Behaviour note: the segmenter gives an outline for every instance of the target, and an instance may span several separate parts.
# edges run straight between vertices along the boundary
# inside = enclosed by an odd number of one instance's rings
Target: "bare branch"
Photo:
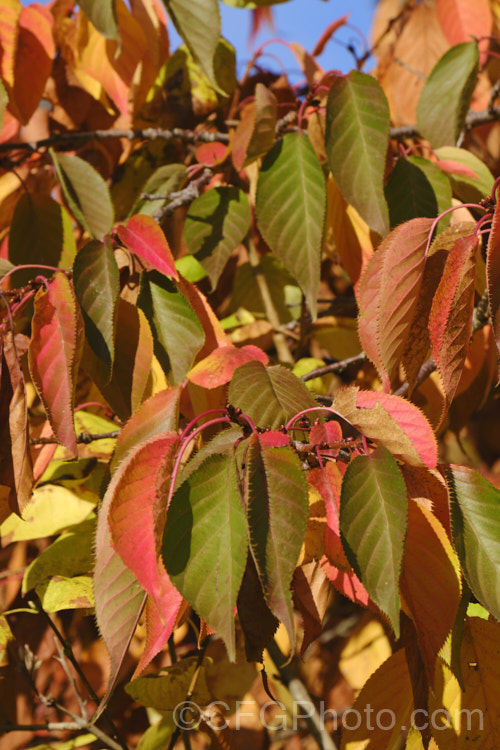
[[[210,169],[205,168],[201,174],[190,182],[186,187],[179,191],[173,192],[165,196],[160,196],[161,198],[170,200],[170,203],[156,211],[153,218],[158,222],[161,222],[163,218],[172,214],[178,207],[189,204],[199,196],[203,187],[208,183],[211,178],[213,173]],[[149,196],[148,200],[154,200],[154,197]]]
[[[120,430],[113,431],[102,433],[87,433],[83,432],[78,435],[77,436],[76,442],[80,444],[89,444],[92,442],[103,439],[112,439],[117,438],[120,434]],[[53,436],[34,438],[30,439],[30,445],[59,444],[59,441]]]
[[[306,374],[301,376],[301,380],[305,382],[329,373],[334,373],[338,374],[344,372],[349,367],[355,364],[358,365],[362,365],[367,359],[366,354],[364,352],[346,359],[331,363],[315,369]]]

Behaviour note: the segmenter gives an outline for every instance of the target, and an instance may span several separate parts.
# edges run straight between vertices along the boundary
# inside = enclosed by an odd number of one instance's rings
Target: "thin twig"
[[[157,210],[154,214],[154,219],[159,223],[166,217],[170,215],[179,207],[190,204],[201,194],[202,189],[210,180],[213,174],[210,169],[205,168],[201,174],[190,182],[186,187],[179,191],[173,192],[162,198],[171,200],[167,205]]]
[[[113,431],[102,433],[87,433],[83,432],[77,435],[76,442],[80,444],[86,444],[103,439],[116,439],[120,434],[120,430]],[[30,439],[30,445],[58,444],[60,442],[53,436],[34,438]]]
[[[23,731],[32,732],[44,730],[51,732],[73,731],[77,731],[81,729],[80,723],[76,722],[51,722],[36,724],[8,724],[0,725],[0,734],[18,731]]]
[[[207,647],[210,641],[210,636],[208,636],[201,646],[198,653],[197,664],[190,683],[183,706],[184,707],[188,706],[194,694],[197,682],[200,675]],[[178,739],[182,730],[181,726],[177,725],[175,730],[172,735],[169,743],[168,750],[172,750]],[[187,729],[182,734],[187,736]],[[182,715],[182,707],[178,715]]]
[[[303,715],[313,736],[322,750],[337,750],[337,747],[324,725],[319,715],[310,695],[300,677],[294,661],[288,662],[275,640],[272,640],[267,647],[268,652],[277,668],[282,682],[286,686],[296,705],[307,709],[307,713]]]
[[[228,133],[205,131],[196,131],[177,128],[171,129],[151,128],[143,129],[99,129],[92,131],[60,133],[54,133],[46,138],[29,142],[11,142],[0,144],[0,153],[17,150],[23,150],[31,152],[36,152],[41,149],[56,145],[75,145],[93,140],[102,140],[124,139],[133,140],[160,140],[169,141],[173,139],[178,139],[188,143],[204,142],[209,143],[217,141],[224,143],[230,142]]]
[[[301,376],[301,380],[305,382],[329,373],[334,373],[339,374],[344,372],[349,367],[355,364],[358,365],[362,365],[367,359],[366,354],[362,353],[346,359],[335,362],[313,369],[308,373]]]
[[[433,358],[431,356],[421,367],[417,376],[413,389],[414,390],[420,386],[437,368]],[[407,396],[409,389],[409,384],[407,380],[395,391],[393,395],[404,397]]]
[[[465,129],[469,130],[475,127],[500,119],[500,106],[485,109],[478,112],[469,109],[465,122]],[[397,140],[403,140],[418,137],[419,133],[417,125],[407,125],[403,126],[390,128],[390,137]]]
[[[72,688],[80,707],[81,717],[88,722],[89,720],[85,702],[79,690],[74,676],[69,668],[67,660],[60,642],[58,638],[54,637],[55,645],[58,652],[56,659],[61,665]]]

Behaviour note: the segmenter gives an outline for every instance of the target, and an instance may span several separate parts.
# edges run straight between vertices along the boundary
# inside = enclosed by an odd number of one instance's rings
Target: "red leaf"
[[[267,366],[268,360],[267,355],[258,347],[252,345],[248,345],[241,348],[237,348],[232,346],[223,346],[216,349],[193,367],[187,376],[190,381],[204,388],[215,388],[230,381],[234,372],[240,365],[253,360],[258,360]]]
[[[178,437],[176,433],[170,432],[154,438],[141,445],[129,458],[117,482],[113,487],[108,517],[113,545],[125,564],[133,573],[141,585],[160,607],[160,576],[158,566],[158,554],[159,542],[157,530],[157,519],[162,510],[157,507],[157,479],[164,461],[174,454],[178,446]]]
[[[437,462],[437,442],[431,426],[424,415],[417,406],[403,398],[398,396],[370,391],[358,391],[356,398],[356,407],[361,408],[372,408],[378,402],[392,417],[410,439],[423,463],[430,468],[435,467]]]
[[[179,279],[172,253],[165,236],[159,225],[155,222],[153,218],[146,215],[135,215],[130,218],[126,227],[122,225],[117,227],[115,231],[121,242],[133,253],[148,263],[151,267],[172,278]]]
[[[29,359],[31,376],[52,427],[55,436],[73,455],[77,455],[77,448],[73,417],[74,405],[74,391],[80,353],[79,344],[82,340],[80,333],[82,325],[74,293],[69,281],[63,273],[57,273],[49,284],[47,290],[41,288],[35,298],[32,328],[32,337],[29,349]]]
[[[290,441],[288,435],[284,433],[277,430],[272,430],[267,432],[262,433],[259,438],[262,445],[269,447],[277,447],[289,445]]]
[[[309,441],[312,444],[317,444],[324,443],[333,444],[343,440],[342,430],[338,422],[332,420],[321,424],[317,424],[313,426],[310,432]],[[338,454],[339,448],[331,448],[329,449],[321,449],[321,455],[324,455],[334,457]]]
[[[478,175],[471,169],[465,165],[453,160],[439,160],[437,164],[443,172],[453,174],[462,175],[462,176],[474,179],[478,179]]]
[[[328,462],[324,469],[316,468],[308,472],[307,477],[308,484],[318,491],[325,503],[327,522],[325,537],[325,554],[330,564],[345,571],[351,570],[343,549],[340,538],[339,520],[340,498],[342,479],[342,474],[338,465],[333,462]]]
[[[321,565],[327,577],[341,594],[356,603],[361,605],[378,611],[371,601],[365,588],[354,572],[343,571],[332,565],[325,556],[321,561]]]
[[[425,253],[428,236],[433,220],[429,218],[416,218],[396,227],[382,242],[369,263],[361,279],[358,297],[360,312],[360,338],[366,353],[370,356],[380,371],[385,391],[389,392],[390,386],[400,362],[415,315],[425,264]]]
[[[489,302],[493,330],[496,344],[499,353],[500,355],[500,208],[498,202],[495,208],[490,236],[487,251],[487,261],[486,265]]]
[[[312,55],[314,57],[321,55],[326,45],[331,38],[333,34],[347,22],[349,18],[350,14],[349,13],[336,20],[331,23],[324,31],[320,37],[313,50]]]
[[[221,164],[226,158],[228,150],[228,146],[218,142],[211,143],[205,143],[199,146],[196,150],[196,158],[199,163],[211,167]]]
[[[166,645],[175,625],[183,599],[181,595],[169,580],[160,557],[159,561],[161,589],[159,607],[149,595],[145,607],[145,624],[146,634],[144,650],[134,673],[133,678],[139,675],[151,661]]]
[[[478,238],[472,235],[457,240],[450,251],[443,275],[436,292],[432,305],[429,318],[429,330],[432,354],[443,385],[445,396],[442,419],[455,395],[468,351],[474,303],[476,266],[476,256],[478,245]]]
[[[451,45],[469,41],[474,37],[481,38],[491,34],[493,19],[488,0],[442,0],[436,0],[436,12],[441,28]],[[487,53],[483,52],[481,56],[481,64],[484,64]]]

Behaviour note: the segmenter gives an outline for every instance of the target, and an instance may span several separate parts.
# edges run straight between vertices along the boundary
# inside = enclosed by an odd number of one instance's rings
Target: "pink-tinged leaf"
[[[97,711],[97,716],[105,709],[115,685],[131,639],[134,633],[147,596],[132,572],[124,563],[112,545],[108,521],[109,506],[114,493],[114,489],[127,465],[125,463],[115,474],[102,501],[99,511],[95,541],[94,590],[95,609],[97,624],[110,657],[110,672],[106,691]]]
[[[370,259],[359,281],[357,299],[359,309],[358,320],[358,332],[361,343],[367,356],[373,363],[381,376],[387,380],[387,374],[384,369],[380,356],[377,338],[378,307],[379,303],[380,288],[384,262],[384,254],[381,250],[382,244]]]
[[[177,385],[159,392],[145,401],[131,417],[123,428],[118,438],[110,468],[113,473],[129,452],[136,448],[141,443],[163,432],[176,429],[178,421],[179,403],[181,389]]]
[[[316,57],[322,54],[326,45],[336,31],[344,25],[348,21],[350,13],[348,13],[336,20],[331,23],[324,31],[316,44],[312,53],[313,57]]]
[[[178,275],[172,253],[162,229],[150,216],[138,214],[131,217],[126,226],[120,226],[116,227],[116,233],[123,245],[140,258],[148,263],[150,267],[155,269],[167,276],[177,279]]]
[[[491,318],[496,345],[500,355],[500,208],[498,202],[493,217],[492,226],[487,251],[487,264],[486,262],[488,292]]]
[[[278,430],[271,430],[260,434],[260,440],[261,444],[267,447],[280,447],[285,446],[290,444],[290,440],[287,434],[282,432]]]
[[[331,564],[325,556],[321,561],[321,565],[327,577],[334,586],[337,591],[355,603],[365,607],[379,611],[371,601],[369,596],[364,586],[354,572],[349,572],[341,570]]]
[[[479,241],[478,237],[471,235],[456,241],[449,254],[442,278],[436,292],[432,305],[429,318],[429,330],[432,354],[443,385],[445,396],[442,419],[454,397],[468,352],[474,303],[476,268],[476,258]]]
[[[331,462],[327,462],[324,469],[320,468],[313,469],[307,473],[308,485],[316,490],[324,500],[326,510],[327,524],[325,534],[325,554],[329,563],[344,571],[352,571],[348,562],[340,539],[339,516],[341,487],[343,475],[338,464]]]
[[[333,420],[320,424],[314,424],[310,432],[309,439],[310,443],[315,445],[323,443],[332,445],[343,440],[342,430],[338,422]],[[339,448],[337,447],[333,447],[328,449],[321,449],[321,455],[324,455],[334,457],[338,454]]]
[[[417,406],[403,398],[398,396],[370,391],[357,391],[356,404],[358,408],[366,409],[373,408],[378,402],[387,411],[412,442],[423,464],[430,468],[435,468],[437,461],[437,442],[431,426],[424,415]]]
[[[211,143],[202,143],[196,150],[196,158],[199,163],[207,166],[212,167],[221,163],[225,160],[228,152],[228,146],[218,142]]]
[[[31,376],[52,427],[55,437],[75,456],[77,452],[76,436],[73,419],[75,383],[79,364],[82,323],[73,289],[64,273],[57,273],[47,285],[48,289],[40,288],[35,298],[32,328],[32,337],[29,349],[29,360]]]
[[[241,348],[237,348],[232,346],[223,346],[216,349],[192,368],[187,376],[190,381],[204,388],[216,388],[230,381],[236,368],[245,363],[256,359],[266,365],[268,364],[268,356],[259,348],[252,345],[248,345]]]
[[[144,650],[132,678],[139,676],[153,659],[166,645],[175,625],[182,603],[182,597],[169,580],[161,560],[159,560],[159,564],[163,570],[166,585],[162,589],[160,609],[149,595],[145,607],[145,626],[146,634]]]
[[[425,253],[428,236],[433,220],[429,218],[415,218],[395,228],[382,242],[362,277],[359,289],[360,323],[360,335],[364,348],[367,343],[366,336],[375,334],[375,339],[368,347],[372,349],[376,345],[376,355],[367,352],[377,366],[382,365],[381,374],[385,392],[389,391],[401,359],[415,315],[425,264]],[[376,313],[376,323],[365,319]]]
[[[158,567],[158,554],[159,544],[156,521],[161,509],[157,508],[157,479],[164,461],[176,451],[178,446],[178,437],[176,433],[169,432],[151,439],[139,447],[120,468],[118,481],[108,491],[111,496],[108,517],[113,545],[125,564],[133,573],[141,585],[159,606],[160,598],[160,583]]]
[[[14,339],[10,331],[5,337],[3,353],[9,374],[12,391],[12,395],[9,406],[9,426],[11,442],[11,452],[15,491],[19,508],[22,511],[29,501],[31,497],[33,485],[33,470],[29,442],[28,415],[25,384],[22,368],[18,358],[27,351],[28,338],[18,333]]]
[[[436,11],[440,26],[451,45],[469,41],[475,37],[479,39],[491,35],[493,19],[489,1],[485,0],[447,0],[436,0]],[[487,55],[484,51],[481,57],[481,65],[487,59]]]
[[[479,176],[471,169],[464,164],[451,160],[440,160],[436,163],[442,171],[446,173],[458,175],[478,180]]]

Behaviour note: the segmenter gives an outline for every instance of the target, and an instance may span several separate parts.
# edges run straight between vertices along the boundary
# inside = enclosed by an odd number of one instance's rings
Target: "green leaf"
[[[227,262],[232,253],[244,239],[250,227],[251,211],[248,199],[244,192],[234,187],[223,186],[211,189],[197,198],[189,207],[184,227],[184,240],[190,253],[195,255],[207,273],[214,289]]]
[[[253,420],[259,427],[276,429],[285,424],[293,416],[301,410],[316,406],[316,402],[304,384],[292,372],[281,366],[265,367],[260,361],[251,361],[237,368],[230,383],[228,395],[228,401],[232,406],[239,408]]]
[[[145,731],[138,743],[136,750],[164,750],[168,743],[176,727],[175,720],[173,713],[169,713],[158,723],[151,726]]]
[[[186,167],[182,164],[168,164],[156,169],[143,186],[140,195],[129,213],[129,217],[136,214],[145,214],[150,216],[154,215],[156,211],[166,205],[169,201],[164,199],[154,200],[145,200],[140,196],[144,193],[152,195],[166,195],[179,190],[183,185],[187,176],[187,172]]]
[[[93,238],[100,240],[111,230],[114,222],[114,212],[108,187],[101,175],[87,162],[79,157],[63,153],[56,154],[51,148],[50,154],[65,197],[69,207],[75,218]]]
[[[273,615],[283,622],[289,635],[290,642],[294,643],[294,621],[291,591],[291,581],[305,536],[309,509],[307,483],[299,459],[292,449],[285,447],[267,447],[261,438],[252,435],[247,458],[248,474],[247,509],[252,553],[262,586],[265,599]]]
[[[296,280],[304,293],[312,315],[316,317],[324,223],[326,208],[326,187],[323,174],[317,155],[307,136],[302,133],[289,133],[277,142],[264,159],[259,173],[255,211],[258,225],[264,239],[274,254]]]
[[[156,272],[143,274],[138,304],[144,311],[154,331],[155,353],[163,368],[174,384],[182,383],[187,373],[191,369],[195,358],[205,341],[205,334],[199,319],[187,300],[176,288],[173,282]]]
[[[171,666],[163,669],[159,672],[135,679],[125,686],[125,690],[136,701],[142,705],[153,708],[162,712],[173,711],[185,701],[194,675],[198,668],[198,657],[189,657]],[[197,677],[191,701],[201,706],[205,706],[213,699],[206,683],[205,669],[202,665]]]
[[[494,178],[487,166],[479,158],[469,151],[451,146],[445,146],[435,150],[439,167],[442,160],[447,166],[446,173],[454,191],[463,202],[478,202],[485,196],[490,194],[493,188]],[[460,166],[465,168],[461,172]],[[455,170],[453,164],[457,165]]]
[[[1,279],[10,271],[14,268],[14,266],[10,261],[5,258],[0,258],[0,279]]]
[[[217,0],[162,0],[177,31],[187,46],[194,59],[200,66],[216,90],[220,90],[216,78],[214,67],[214,56],[219,41],[221,28],[219,6]]]
[[[332,174],[346,201],[353,206],[372,229],[382,235],[387,233],[389,225],[389,215],[383,191],[383,185],[390,124],[389,106],[383,90],[377,81],[370,76],[353,70],[348,76],[340,76],[335,79],[329,93],[327,105],[326,134],[326,153]]]
[[[116,313],[120,288],[120,280],[118,267],[111,246],[107,243],[102,243],[98,241],[90,241],[79,252],[75,260],[73,268],[73,281],[76,296],[82,311],[85,327],[85,332],[88,343],[95,354],[104,364],[111,378],[115,349],[115,333]]]
[[[422,91],[417,108],[417,121],[420,134],[436,148],[448,145],[455,146],[464,126],[466,116],[476,84],[479,65],[479,57],[477,42],[462,42],[448,50],[433,68]]]
[[[2,82],[0,80],[0,130],[2,129],[4,113],[9,101],[7,92]]]
[[[119,33],[116,12],[116,0],[79,0],[79,5],[85,14],[100,33],[104,36],[109,39],[119,40]]]
[[[399,638],[399,614],[400,606],[399,587],[408,518],[407,494],[404,479],[392,454],[381,445],[372,454],[355,457],[348,466],[342,483],[340,513],[340,525],[342,542],[347,556],[368,592],[369,596],[389,618],[395,633]]]
[[[437,165],[424,158],[412,156],[407,158],[402,156],[398,161],[390,177],[385,189],[385,193],[389,208],[391,226],[395,227],[413,218],[422,217],[434,218],[451,206],[452,195],[449,180]],[[449,224],[449,217],[445,217],[442,221],[447,219]]]
[[[89,573],[93,566],[92,544],[95,531],[95,518],[85,521],[61,536],[35,558],[27,568],[24,574],[22,586],[23,595],[52,577],[57,575],[70,578],[77,575]]]
[[[14,265],[39,263],[64,268],[70,268],[76,254],[76,245],[71,218],[65,208],[46,195],[35,193],[23,193],[16,205],[9,233],[9,258]],[[36,269],[15,272],[15,284],[20,283],[20,279],[27,280],[36,276]]]
[[[53,578],[40,584],[36,588],[36,592],[41,601],[43,608],[46,612],[57,612],[63,610],[93,607],[94,603],[92,581],[92,577],[88,575],[77,576],[69,578],[58,575]]]
[[[468,583],[473,593],[482,605],[499,621],[500,617],[500,491],[475,470],[461,466],[452,466],[448,473],[448,480],[450,495],[452,538]]]
[[[247,529],[235,456],[213,455],[203,462],[175,492],[168,510],[162,549],[163,560],[171,581],[195,610],[224,640],[231,660],[235,658],[234,610],[247,559]]]

